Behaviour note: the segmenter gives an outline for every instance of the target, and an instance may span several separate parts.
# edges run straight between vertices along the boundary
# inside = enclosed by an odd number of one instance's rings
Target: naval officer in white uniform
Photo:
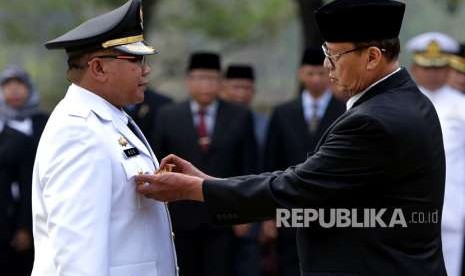
[[[140,130],[121,108],[126,105],[142,102],[150,68],[145,63],[145,56],[156,53],[154,49],[144,43],[140,0],[131,0],[118,9],[92,19],[63,35],[45,44],[48,49],[65,49],[68,56],[68,79],[72,82],[65,96],[53,111],[41,138],[34,166],[32,196],[35,260],[32,276],[173,276],[178,274],[169,214],[164,203],[146,199],[135,192],[134,175],[146,172],[154,172],[158,167],[158,161]]]
[[[457,90],[446,84],[449,72],[450,55],[459,50],[459,43],[449,36],[445,34],[433,32],[418,35],[407,42],[407,49],[414,53],[412,71],[414,77],[418,84],[420,89],[432,102],[438,114],[443,134],[446,162],[446,180],[442,221],[442,233],[443,253],[447,272],[449,276],[460,276],[463,248],[463,240],[465,228],[465,96]]]

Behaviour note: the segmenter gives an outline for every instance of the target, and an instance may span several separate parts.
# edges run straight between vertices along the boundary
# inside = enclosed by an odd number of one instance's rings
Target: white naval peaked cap
[[[458,41],[446,34],[438,32],[426,32],[428,33],[423,33],[409,39],[406,44],[406,50],[413,52],[423,52],[427,51],[428,46],[431,42],[435,41],[439,47],[441,52],[446,53],[454,53],[458,52],[460,46]]]
[[[460,47],[458,41],[445,34],[437,32],[428,32],[415,36],[408,41],[406,45],[406,49],[414,53],[413,60],[415,64],[424,67],[444,67],[448,65],[451,54],[458,52]]]

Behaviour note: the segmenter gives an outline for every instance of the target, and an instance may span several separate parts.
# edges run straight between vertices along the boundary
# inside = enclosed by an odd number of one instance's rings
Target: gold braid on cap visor
[[[144,41],[144,39],[143,35],[136,35],[138,36],[133,36],[122,38],[110,40],[103,43],[102,42],[102,47],[106,49],[106,48],[128,44]]]
[[[465,58],[464,58],[457,56],[451,56],[450,59],[450,64],[449,62],[450,67],[463,73],[465,73]]]

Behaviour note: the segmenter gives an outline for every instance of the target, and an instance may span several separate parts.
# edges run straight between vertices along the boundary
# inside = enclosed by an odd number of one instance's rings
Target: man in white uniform
[[[448,84],[452,87],[460,91],[465,94],[465,43],[462,43],[458,52],[451,56],[449,65],[450,67],[450,71],[448,80]]]
[[[432,32],[419,35],[407,41],[407,49],[414,52],[412,71],[421,91],[434,103],[442,128],[446,160],[446,179],[442,223],[442,233],[443,251],[446,268],[449,276],[459,276],[462,258],[465,217],[465,102],[465,96],[455,89],[446,84],[449,71],[449,62],[450,54],[458,51],[459,43],[445,34]]]
[[[173,276],[178,274],[169,214],[164,203],[143,198],[135,192],[134,176],[146,172],[154,172],[158,167],[158,162],[142,133],[129,116],[122,110],[123,106],[142,102],[150,68],[145,63],[145,56],[157,52],[151,47],[146,45],[143,38],[141,0],[132,0],[117,9],[92,19],[63,35],[45,44],[48,49],[65,49],[68,55],[68,79],[72,82],[64,98],[53,111],[41,138],[34,167],[32,194],[35,261],[32,276]]]

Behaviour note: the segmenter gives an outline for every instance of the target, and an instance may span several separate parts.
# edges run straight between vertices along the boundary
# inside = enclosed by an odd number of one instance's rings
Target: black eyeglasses
[[[137,63],[142,67],[146,65],[146,60],[145,55],[101,55],[99,56],[95,56],[91,57],[88,61],[89,62],[94,58],[106,58],[117,59],[126,60],[135,63]]]
[[[325,42],[322,45],[323,52],[326,58],[329,60],[332,67],[333,68],[335,68],[335,64],[340,57],[346,54],[371,47],[377,47],[375,46],[363,46],[357,47],[353,49],[340,53],[338,53],[333,55],[329,54],[329,51]],[[379,48],[382,53],[386,52],[386,49],[382,48]]]
[[[333,69],[335,66],[335,64],[340,57],[346,54],[347,54],[366,48],[368,48],[368,46],[365,46],[357,47],[353,49],[339,53],[333,55],[329,54],[329,51],[325,43],[322,45],[323,52],[326,58],[329,60],[332,67]]]

